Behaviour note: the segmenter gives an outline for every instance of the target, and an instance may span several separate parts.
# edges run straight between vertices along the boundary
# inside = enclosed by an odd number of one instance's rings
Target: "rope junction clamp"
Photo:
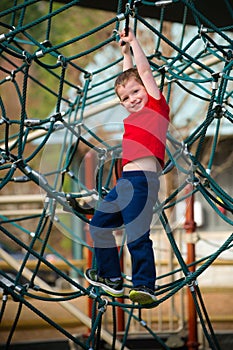
[[[195,286],[199,285],[198,284],[197,280],[195,279],[194,279],[189,282],[187,282],[187,286],[189,287],[191,292],[194,292],[195,290]],[[190,278],[193,274],[192,272],[189,272],[186,278],[186,279]]]
[[[89,298],[93,299],[97,299],[98,296],[97,295],[94,291],[94,288],[92,288],[89,293],[88,296]]]
[[[225,114],[226,110],[222,105],[218,104],[219,105],[216,105],[213,111],[213,116],[217,119],[221,119]]]
[[[108,300],[105,298],[102,299],[103,305],[99,305],[98,310],[99,311],[102,313],[106,312],[108,303]]]
[[[57,63],[60,63],[63,68],[67,68],[67,61],[65,56],[61,55],[59,55],[57,59]]]
[[[161,6],[165,6],[170,4],[173,3],[173,0],[160,0],[162,1],[157,1],[155,2],[155,6],[160,7]]]
[[[32,57],[28,52],[24,51],[23,50],[22,55],[24,60],[27,65],[30,66],[32,62]]]
[[[5,34],[1,34],[0,37],[0,42],[2,42],[6,40],[6,38]]]

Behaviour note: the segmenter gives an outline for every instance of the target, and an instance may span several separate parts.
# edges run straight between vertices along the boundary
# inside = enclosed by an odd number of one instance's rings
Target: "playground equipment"
[[[170,271],[170,276],[175,276],[170,283],[161,283],[157,292],[158,300],[152,305],[155,309],[188,285],[191,295],[191,310],[195,310],[191,319],[189,338],[187,343],[188,349],[198,349],[196,329],[196,316],[211,349],[220,349],[208,316],[197,279],[222,253],[232,247],[232,234],[212,255],[204,257],[200,266],[194,255],[186,262],[176,241],[167,212],[182,200],[189,199],[198,192],[210,206],[228,225],[232,226],[232,197],[216,182],[211,173],[222,125],[232,126],[232,71],[233,55],[231,33],[233,27],[231,22],[217,23],[199,11],[195,1],[142,1],[118,2],[115,11],[116,15],[100,26],[80,35],[70,37],[66,42],[53,42],[53,21],[62,19],[62,14],[79,5],[79,1],[69,1],[54,9],[52,0],[48,2],[48,12],[29,21],[27,15],[36,9],[38,1],[30,0],[15,3],[1,12],[0,58],[1,62],[1,94],[0,187],[3,194],[10,192],[10,188],[33,186],[40,194],[44,206],[30,215],[23,213],[16,217],[13,212],[1,216],[1,234],[25,251],[23,260],[14,277],[10,277],[1,270],[0,286],[3,291],[1,314],[3,320],[9,295],[18,303],[18,311],[5,346],[9,349],[23,305],[27,307],[83,349],[98,349],[101,337],[110,343],[113,349],[126,349],[130,326],[134,320],[143,325],[145,329],[163,349],[170,349],[165,341],[143,322],[141,315],[142,307],[129,302],[127,295],[121,299],[107,299],[101,290],[83,284],[57,267],[44,254],[49,251],[60,259],[82,280],[83,271],[49,244],[54,227],[59,229],[78,245],[92,251],[87,232],[86,237],[81,233],[93,214],[94,205],[83,205],[82,199],[91,198],[95,201],[102,197],[119,175],[118,163],[121,146],[119,141],[107,138],[102,127],[92,126],[90,121],[97,120],[99,113],[117,106],[118,102],[114,96],[113,81],[120,70],[121,56],[92,71],[78,65],[79,58],[101,50],[117,42],[119,29],[129,17],[136,31],[138,27],[151,34],[155,41],[154,52],[147,56],[155,76],[171,107],[175,104],[174,91],[184,91],[202,106],[207,103],[206,113],[185,138],[180,140],[174,137],[172,124],[168,132],[167,161],[160,175],[162,179],[174,170],[178,175],[177,188],[155,205],[154,211],[180,265],[179,269]],[[60,303],[83,322],[91,331],[85,341],[79,339],[33,306],[32,299]],[[34,84],[54,101],[54,111],[49,115],[29,115],[30,94]],[[166,13],[171,11],[169,5],[183,13],[181,33],[176,41],[169,39],[164,33]],[[60,292],[52,289],[36,275],[44,265],[73,287],[71,292]],[[75,49],[72,56],[65,56],[65,48],[80,43],[86,38],[107,31],[112,33],[106,40],[98,41],[91,47],[79,52]],[[207,169],[201,162],[204,141],[210,126],[215,130]],[[61,140],[59,156],[55,163],[50,160],[47,145],[52,139]],[[89,318],[69,301],[87,298],[91,300]],[[102,317],[110,307],[113,313],[114,328],[111,334],[102,327]],[[116,309],[127,321],[121,341],[117,336]],[[160,15],[157,28],[140,13],[145,10],[153,12],[155,6]],[[51,86],[34,74],[34,66],[44,71],[52,80]],[[191,13],[196,30],[195,34],[187,40],[186,34]],[[19,114],[13,116],[9,114],[9,99],[12,104],[17,102]],[[71,77],[74,71],[83,78],[83,86],[78,86]],[[28,271],[26,266],[31,255],[37,262],[32,271]],[[187,228],[191,237],[195,226],[191,214]],[[229,0],[221,6],[232,16],[233,10]],[[16,262],[2,252],[2,257],[17,270]],[[67,224],[67,216],[74,218],[77,232]],[[28,220],[33,220],[33,230],[27,227]],[[125,276],[126,287],[130,287],[130,277]],[[21,276],[28,278],[28,283],[21,284]],[[164,45],[170,49],[170,55],[164,54]],[[102,72],[106,72],[106,79],[98,79]],[[27,242],[21,239],[21,234],[29,236]],[[11,95],[3,93],[10,86]],[[66,97],[68,89],[75,92]],[[36,27],[40,34],[34,37]],[[48,296],[41,296],[38,292],[44,292]],[[119,254],[124,254],[121,248]]]

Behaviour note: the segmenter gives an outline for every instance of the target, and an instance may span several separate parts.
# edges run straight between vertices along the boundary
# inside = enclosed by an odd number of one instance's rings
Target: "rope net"
[[[8,275],[4,270],[0,271],[2,292],[1,321],[7,307],[8,295],[18,302],[18,309],[6,342],[6,349],[10,346],[23,307],[27,307],[47,322],[82,349],[99,348],[101,337],[107,337],[102,328],[102,317],[106,310],[112,309],[113,330],[109,332],[113,349],[126,349],[131,322],[136,322],[165,349],[171,349],[156,332],[143,321],[140,305],[130,303],[127,295],[120,299],[107,297],[101,289],[86,285],[83,281],[83,269],[55,248],[55,237],[58,231],[81,251],[86,250],[92,252],[86,227],[94,211],[96,202],[105,195],[119,175],[122,127],[122,119],[114,120],[113,114],[123,115],[113,90],[114,80],[121,70],[122,58],[116,47],[120,28],[129,17],[135,30],[148,35],[154,49],[147,54],[154,75],[170,106],[175,123],[177,105],[182,103],[180,96],[192,98],[193,114],[197,114],[194,106],[201,110],[202,120],[193,119],[193,126],[186,135],[177,134],[175,124],[170,124],[166,149],[166,164],[160,175],[162,181],[167,176],[175,174],[175,189],[167,193],[165,189],[154,209],[156,223],[162,227],[180,267],[158,278],[157,301],[151,306],[156,307],[168,300],[185,287],[189,286],[203,331],[211,349],[219,349],[196,279],[224,252],[232,247],[232,235],[210,255],[190,264],[186,263],[174,235],[175,225],[169,218],[169,213],[180,202],[198,193],[228,226],[232,225],[233,204],[231,195],[219,185],[211,174],[222,126],[232,127],[232,78],[231,74],[233,60],[232,41],[230,37],[232,26],[218,27],[195,8],[195,1],[186,0],[162,1],[130,1],[124,8],[120,0],[115,14],[109,14],[109,20],[85,33],[70,33],[66,41],[60,42],[53,29],[66,12],[82,11],[77,0],[58,5],[51,0],[46,2],[14,0],[11,5],[7,4],[0,14],[1,110],[0,131],[0,187],[3,195],[16,194],[39,194],[43,205],[42,209],[32,199],[29,210],[16,214],[1,214],[1,237],[11,242],[23,252],[21,265],[17,267],[15,275]],[[91,330],[85,340],[75,336],[33,305],[33,300],[69,303],[80,298],[91,300],[92,314],[89,320],[82,320]],[[174,37],[167,35],[165,18],[167,7],[178,4],[183,8],[183,21],[180,33],[174,23]],[[40,277],[42,266],[73,287],[72,291],[66,292],[50,288]],[[120,342],[117,336],[116,309],[120,309],[128,321]],[[160,13],[160,20],[146,19],[140,15],[142,5]],[[208,166],[202,163],[205,142],[211,129],[213,142],[208,150]],[[85,58],[99,56],[102,62],[98,67],[85,65]],[[191,30],[186,21],[187,12],[191,12],[196,24]],[[60,269],[50,258],[51,254],[64,264]],[[225,0],[223,5],[233,15],[233,8],[229,1]],[[131,288],[131,278],[125,273],[125,287]],[[36,262],[33,269],[29,271],[26,266],[31,259]],[[34,106],[36,94],[42,99]],[[9,256],[5,257],[1,249],[1,257],[9,261]],[[123,247],[125,238],[123,233],[121,237]],[[77,316],[75,306],[71,311]],[[20,203],[27,203],[25,196]],[[165,283],[167,277],[171,277],[169,283]],[[191,191],[185,192],[188,184]],[[118,253],[123,255],[123,248]]]

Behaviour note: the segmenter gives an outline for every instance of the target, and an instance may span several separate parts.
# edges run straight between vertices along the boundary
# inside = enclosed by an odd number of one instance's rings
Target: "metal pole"
[[[92,152],[88,152],[85,156],[85,182],[87,189],[91,189],[95,187],[94,180],[95,169],[94,160],[94,153]],[[85,234],[86,238],[86,243],[92,248],[93,244],[91,237],[88,223],[86,223],[84,227]],[[87,256],[87,268],[90,268],[92,265],[92,253],[90,249],[88,249]],[[88,314],[91,319],[92,315],[92,307],[93,303],[91,299],[89,297],[88,299]],[[87,218],[91,219],[91,216],[87,214]]]

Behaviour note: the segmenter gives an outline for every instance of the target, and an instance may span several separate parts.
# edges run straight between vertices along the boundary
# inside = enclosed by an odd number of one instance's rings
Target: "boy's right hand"
[[[126,35],[126,28],[125,30],[124,28],[120,34],[120,40],[119,42],[122,49],[122,55],[130,53],[130,43],[134,38],[135,37],[133,32],[131,28],[128,28],[127,33]]]
[[[122,41],[126,43],[126,42],[130,43],[135,37],[134,33],[130,27],[127,30],[127,32],[125,28],[121,31],[120,36],[120,41]]]

